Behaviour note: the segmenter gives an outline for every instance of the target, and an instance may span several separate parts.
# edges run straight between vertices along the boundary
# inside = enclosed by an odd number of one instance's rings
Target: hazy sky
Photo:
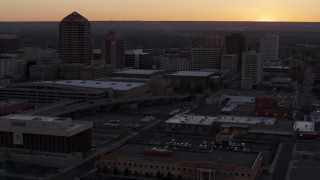
[[[59,21],[65,16],[74,11],[78,12],[90,20],[181,20],[210,21],[314,21],[320,22],[320,0],[0,0],[0,21]]]

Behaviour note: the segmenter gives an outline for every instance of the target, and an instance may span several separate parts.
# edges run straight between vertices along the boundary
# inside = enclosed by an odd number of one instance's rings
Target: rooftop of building
[[[171,74],[167,74],[167,76],[182,76],[191,77],[189,76],[198,77],[206,77],[211,76],[217,73],[215,72],[211,72],[195,71],[178,71],[176,72]]]
[[[163,72],[163,70],[153,70],[149,69],[151,70],[143,69],[123,69],[125,70],[121,70],[113,73],[116,75],[119,74],[126,74],[131,75],[129,74],[136,75],[152,75],[158,73]]]
[[[16,54],[4,53],[6,54],[0,54],[0,59],[5,59],[12,58],[16,58],[19,56]]]
[[[61,22],[88,22],[88,20],[77,12],[75,11],[73,12],[64,18],[63,18]]]
[[[234,110],[238,105],[233,105],[235,104],[231,105],[228,105],[228,104],[222,108],[221,111],[222,112],[230,112]]]
[[[229,99],[230,104],[237,104],[238,101],[240,104],[247,103],[254,103],[255,101],[255,97],[251,96],[224,96],[221,98]]]
[[[9,115],[3,116],[0,118],[5,119],[13,120],[28,121],[42,121],[51,122],[55,121],[58,122],[63,121],[69,118],[61,117],[44,116],[29,115],[15,114],[11,114]]]
[[[115,90],[127,90],[141,86],[146,84],[147,83],[139,82],[132,82],[104,81],[86,80],[60,80],[56,81],[49,81],[35,82],[38,83],[52,84],[63,85],[74,86],[90,88],[104,89],[108,89],[111,88]]]
[[[93,127],[93,123],[88,121],[71,120],[71,118],[63,117],[41,116],[32,115],[16,114],[10,114],[12,115],[0,116],[0,131],[12,132],[16,132],[18,131],[22,133],[39,134],[45,135],[62,136],[67,136],[69,137],[89,129]]]
[[[133,158],[137,159],[138,158],[146,160],[154,161],[171,162],[191,162],[195,163],[200,162],[206,162],[226,165],[235,166],[239,167],[252,168],[260,153],[239,152],[229,151],[222,151],[216,150],[209,152],[205,152],[183,151],[174,151],[174,155],[169,157],[158,156],[146,155],[143,153],[147,150],[151,150],[152,148],[163,149],[163,146],[139,144],[129,144],[127,143],[105,155],[108,155]]]
[[[300,121],[295,121],[293,128],[293,130],[297,131],[300,130],[298,131],[309,132],[313,132],[315,131],[314,122]]]
[[[290,67],[286,66],[284,66],[278,65],[280,66],[271,65],[267,66],[269,65],[264,65],[263,68],[266,69],[288,69],[289,71]]]
[[[142,55],[146,54],[150,54],[151,53],[147,53],[143,52],[143,49],[128,49],[130,50],[126,50],[125,53],[127,55],[141,55],[142,53]]]
[[[251,116],[222,116],[220,115],[216,117],[201,116],[191,115],[180,114],[173,117],[166,121],[166,123],[190,124],[197,125],[210,125],[214,122],[222,123],[226,123],[249,124],[271,125],[275,125],[276,119],[274,118],[259,117]]]

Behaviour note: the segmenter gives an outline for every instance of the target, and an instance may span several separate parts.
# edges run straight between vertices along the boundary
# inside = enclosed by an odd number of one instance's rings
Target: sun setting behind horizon
[[[276,21],[272,18],[270,17],[263,17],[259,19],[258,20],[258,21],[263,22],[269,22]]]

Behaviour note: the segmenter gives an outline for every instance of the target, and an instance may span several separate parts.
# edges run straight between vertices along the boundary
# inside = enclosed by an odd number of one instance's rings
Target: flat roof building
[[[151,93],[151,89],[150,84],[141,82],[128,82],[106,81],[82,80],[60,80],[58,81],[46,81],[29,83],[15,84],[10,85],[4,88],[0,88],[0,98],[12,98],[27,99],[31,103],[37,104],[46,103],[50,103],[61,100],[66,99],[72,99],[93,100],[110,99],[110,98],[139,96],[150,95]]]
[[[165,72],[162,70],[158,70],[136,69],[123,69],[125,70],[120,70],[113,73],[113,76],[116,77],[136,78],[150,78],[155,75],[161,75]]]
[[[86,121],[75,121],[70,118],[62,117],[39,116],[15,114],[0,117],[0,136],[2,137],[0,140],[0,146],[2,147],[22,149],[27,149],[39,151],[43,151],[64,153],[77,152],[88,152],[91,148],[91,129],[93,125],[92,122]]]
[[[213,134],[214,128],[216,127],[221,128],[219,127],[223,124],[244,125],[248,125],[248,127],[263,126],[268,126],[272,127],[276,123],[276,119],[274,118],[257,117],[251,116],[222,116],[220,115],[215,117],[203,116],[187,115],[183,114],[179,114],[169,119],[165,123],[165,130],[168,132],[177,132],[191,134]]]
[[[113,172],[124,174],[130,171],[132,175],[151,178],[158,177],[167,177],[181,179],[209,179],[207,180],[219,179],[223,180],[230,179],[244,179],[253,180],[258,177],[261,167],[262,158],[260,153],[248,153],[228,151],[212,151],[208,152],[186,151],[178,151],[170,150],[160,146],[139,144],[125,144],[120,147],[102,156],[101,167]]]
[[[164,77],[171,80],[173,84],[173,87],[181,89],[190,89],[192,83],[194,86],[199,87],[205,88],[209,86],[210,78],[215,76],[218,74],[214,71],[210,72],[204,71],[177,71],[177,72],[170,74],[165,74]]]

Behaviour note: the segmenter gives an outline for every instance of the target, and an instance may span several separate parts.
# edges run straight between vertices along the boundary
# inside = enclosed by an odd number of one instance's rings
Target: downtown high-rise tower
[[[110,31],[112,32],[107,33],[103,42],[102,43],[102,63],[111,65],[113,68],[118,69],[123,68],[124,66],[124,42],[120,35],[114,32],[114,31]]]
[[[74,12],[62,19],[59,26],[59,55],[61,60],[63,64],[91,64],[92,58],[92,45],[91,30],[91,26],[88,20],[76,12]]]

